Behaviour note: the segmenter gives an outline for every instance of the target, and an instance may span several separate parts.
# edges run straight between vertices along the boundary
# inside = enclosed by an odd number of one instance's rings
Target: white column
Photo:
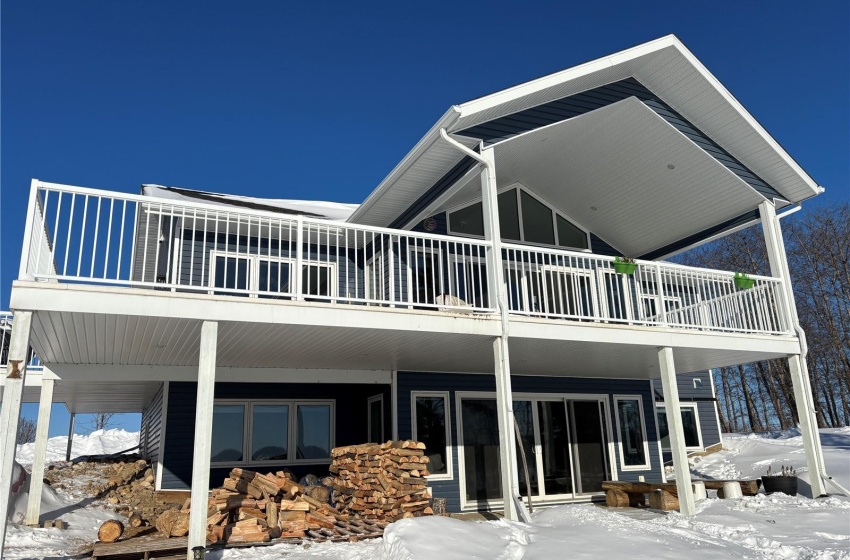
[[[687,457],[685,439],[675,370],[675,366],[672,347],[661,347],[659,351],[659,360],[666,415],[668,424],[671,450],[681,515],[692,516],[695,512],[695,503]]]
[[[211,444],[218,329],[218,322],[206,321],[202,325],[201,332],[196,411],[193,464],[191,486],[191,506],[187,558],[192,560],[192,547],[206,545],[206,525],[209,489]]]
[[[75,426],[75,421],[76,413],[72,411],[70,414],[68,435],[67,439],[66,456],[65,460],[70,462],[71,458],[73,438]]]
[[[800,354],[789,356],[789,369],[796,403],[813,498],[826,494],[822,476],[826,473],[816,417],[816,404],[812,393],[806,358],[805,332],[800,327],[780,223],[775,213],[775,207],[770,201],[764,201],[759,208],[769,263],[772,276],[782,280],[782,303],[786,319],[800,339]]]
[[[497,303],[502,319],[502,335],[494,339],[494,369],[496,385],[497,415],[500,439],[500,464],[502,476],[502,490],[505,517],[511,520],[524,520],[527,516],[524,511],[524,506],[515,499],[520,495],[516,453],[515,433],[513,424],[514,420],[508,338],[509,328],[507,298],[502,261],[501,236],[498,209],[497,186],[493,148],[482,150],[481,156],[487,162],[481,174],[483,212],[485,239],[491,243],[486,249],[486,261],[488,273],[488,292],[490,296],[490,307]]]
[[[32,317],[32,311],[16,311],[14,317],[8,354],[8,362],[2,404],[0,410],[0,560],[2,560],[8,514],[11,503],[11,491],[12,477],[23,390],[26,373]]]
[[[46,379],[43,374],[42,379],[36,432],[27,508],[25,523],[32,526],[38,526],[39,522],[41,499],[45,466],[45,461],[54,388],[54,379]],[[43,373],[49,373],[46,368]]]

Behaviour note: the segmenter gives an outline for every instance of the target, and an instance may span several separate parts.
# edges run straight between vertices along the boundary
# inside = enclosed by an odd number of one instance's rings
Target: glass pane
[[[432,397],[422,396],[416,398],[416,439],[426,445],[425,453],[429,456],[428,470],[433,474],[447,474],[448,470],[447,461],[446,420],[445,399],[441,397]]]
[[[370,442],[375,443],[383,443],[383,421],[382,400],[376,400],[369,403]]]
[[[244,418],[245,409],[244,405],[214,405],[211,447],[211,462],[235,462],[244,460],[243,452]]]
[[[607,477],[607,467],[605,453],[605,435],[602,430],[601,411],[598,401],[572,401],[574,425],[574,444],[577,455],[579,492],[583,493],[598,492],[602,491],[602,483]]]
[[[470,305],[477,307],[488,307],[487,294],[488,292],[487,287],[486,268],[483,262],[462,260],[464,261],[454,261],[451,273],[451,282],[456,285],[455,293],[461,300]]]
[[[528,470],[528,479],[530,483],[532,496],[539,495],[537,468],[534,446],[535,442],[533,418],[534,410],[531,401],[513,401],[514,414],[521,435],[522,447],[524,451]],[[526,482],[525,469],[519,447],[517,453],[517,459],[520,495],[528,496],[528,486]]]
[[[449,214],[449,227],[452,232],[469,235],[484,236],[482,203],[479,202],[458,210]]]
[[[499,448],[499,437],[495,399],[462,399],[461,410],[461,417],[463,437],[462,450],[464,455],[466,500],[474,500],[501,499],[501,478]]]
[[[658,408],[657,411],[658,428],[662,449],[670,449],[669,432],[669,427],[667,422],[666,411],[664,408]]]
[[[330,416],[331,410],[329,405],[297,405],[297,459],[321,459],[330,457]]]
[[[418,250],[414,250],[410,252],[411,262],[411,282],[410,291],[413,303],[433,304],[440,293],[440,289],[438,272],[440,269],[440,254],[436,252]]]
[[[547,295],[546,302],[546,312],[556,314],[584,317],[592,317],[592,303],[591,280],[589,276],[560,271],[547,271],[545,275]]]
[[[512,189],[498,195],[499,218],[500,224],[501,238],[508,240],[521,240],[518,215],[518,209],[516,195],[516,189]]]
[[[647,463],[644,448],[642,421],[640,414],[639,404],[637,400],[617,400],[617,411],[619,420],[620,432],[620,437],[622,445],[624,465],[629,466],[645,465]]]
[[[628,304],[627,295],[628,285],[621,274],[605,273],[602,275],[603,281],[603,287],[605,291],[605,297],[607,317],[613,319],[628,319]]]
[[[327,296],[331,296],[332,266],[313,264],[306,264],[302,266],[302,284],[305,295]]]
[[[587,234],[564,218],[556,214],[556,220],[558,231],[559,246],[566,247],[587,249]]]
[[[545,205],[524,191],[520,190],[524,239],[527,242],[539,243],[543,244],[554,245],[554,227],[552,219],[552,211]]]
[[[235,257],[220,256],[216,256],[215,265],[215,287],[220,288],[246,290],[249,288],[249,263],[248,259]]]
[[[572,490],[568,428],[565,403],[561,401],[538,401],[539,423],[543,465],[543,479],[546,495],[570,494]]]
[[[288,405],[253,405],[252,410],[252,434],[251,439],[252,445],[251,461],[279,460],[284,461],[288,459],[289,409]]]
[[[699,437],[696,417],[694,408],[689,407],[681,409],[686,447],[699,447]]]
[[[290,289],[289,285],[290,263],[286,262],[282,262],[261,260],[259,263],[259,270],[258,287],[259,291],[280,292],[288,292]]]

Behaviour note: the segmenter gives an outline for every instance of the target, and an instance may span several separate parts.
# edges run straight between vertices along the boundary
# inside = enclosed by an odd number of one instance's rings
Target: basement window
[[[335,438],[334,423],[335,401],[299,401],[253,400],[246,401],[216,400],[213,411],[211,466],[276,465],[303,463],[321,463],[329,461]]]
[[[680,407],[682,418],[686,449],[689,450],[703,450],[697,407],[697,403],[693,403],[680,403]],[[656,411],[658,426],[659,440],[661,444],[662,450],[669,451],[670,445],[669,428],[666,415],[666,410],[663,404],[657,404]]]
[[[412,439],[424,443],[426,447],[425,452],[429,458],[428,469],[431,474],[428,479],[452,479],[451,455],[450,420],[448,415],[449,405],[449,396],[447,392],[426,393],[422,392],[412,392]]]
[[[640,396],[614,396],[615,405],[618,440],[622,470],[646,470],[650,468],[648,446],[642,406],[642,400]]]

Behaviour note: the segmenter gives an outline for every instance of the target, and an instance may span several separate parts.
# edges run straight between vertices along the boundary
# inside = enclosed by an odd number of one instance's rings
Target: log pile
[[[427,484],[428,466],[428,457],[424,455],[425,443],[408,441],[391,441],[381,444],[366,444],[333,448],[330,470],[334,477],[334,499],[337,510],[365,519],[391,522],[400,519],[434,514],[429,503],[431,494]]]

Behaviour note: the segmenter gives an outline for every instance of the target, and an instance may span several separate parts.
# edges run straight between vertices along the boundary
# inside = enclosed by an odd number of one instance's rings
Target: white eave
[[[651,42],[452,107],[431,129],[349,218],[351,222],[385,226],[401,214],[462,158],[460,153],[447,147],[439,138],[439,128],[456,132],[545,103],[627,78],[634,77],[777,191],[791,203],[797,203],[820,193],[822,189],[767,132],[756,120],[675,36],[669,35]],[[464,144],[475,145],[474,139],[457,136]],[[752,208],[742,208],[742,213]]]

